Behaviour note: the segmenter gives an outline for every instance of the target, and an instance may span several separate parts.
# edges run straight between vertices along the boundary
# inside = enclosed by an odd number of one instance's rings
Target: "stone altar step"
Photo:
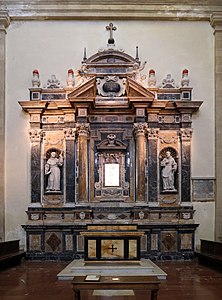
[[[127,262],[126,263],[122,262],[115,262],[111,263],[109,262],[90,263],[86,262],[82,259],[74,260],[57,275],[58,280],[73,280],[74,276],[85,276],[90,274],[94,274],[114,276],[136,276],[134,275],[143,276],[157,276],[161,280],[166,279],[167,274],[154,263],[148,259],[141,259],[140,261],[131,263]]]

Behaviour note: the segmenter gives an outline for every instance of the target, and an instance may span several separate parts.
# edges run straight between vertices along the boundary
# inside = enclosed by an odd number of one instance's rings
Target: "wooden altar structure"
[[[106,48],[87,58],[85,51],[81,68],[74,73],[72,69],[68,70],[67,84],[64,88],[53,74],[44,88],[40,87],[39,71],[33,70],[33,86],[30,90],[30,100],[19,102],[23,110],[30,115],[31,171],[31,200],[27,211],[28,223],[23,225],[27,236],[27,256],[31,258],[61,258],[66,259],[84,257],[84,237],[79,233],[86,230],[89,224],[136,224],[138,233],[144,232],[140,242],[140,257],[159,258],[189,258],[193,256],[195,230],[198,225],[194,224],[193,217],[194,212],[191,199],[191,181],[190,174],[191,162],[192,114],[198,110],[202,102],[192,100],[192,89],[189,85],[188,70],[183,70],[180,86],[176,85],[170,73],[165,77],[159,87],[156,83],[156,75],[154,70],[150,70],[147,79],[142,74],[143,66],[140,61],[137,47],[135,58],[121,50],[116,49],[113,37],[110,37]],[[174,164],[169,177],[163,173],[167,159]],[[170,180],[171,185],[164,183]]]

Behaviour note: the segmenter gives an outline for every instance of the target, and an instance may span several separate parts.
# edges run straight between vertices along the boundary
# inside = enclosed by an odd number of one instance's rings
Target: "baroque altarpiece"
[[[188,70],[183,70],[180,85],[176,84],[170,73],[158,83],[154,69],[150,69],[147,77],[141,74],[144,66],[139,60],[137,47],[135,58],[121,50],[116,49],[112,35],[113,25],[106,26],[110,31],[110,37],[106,48],[87,58],[85,49],[81,68],[76,71],[68,70],[67,85],[62,87],[56,75],[52,75],[45,85],[41,88],[38,69],[33,71],[32,88],[30,88],[30,100],[19,102],[23,110],[30,115],[31,187],[31,200],[27,210],[28,220],[23,227],[26,232],[27,242],[27,257],[32,258],[57,258],[64,259],[81,258],[84,254],[84,237],[81,233],[92,225],[102,228],[106,225],[134,225],[138,234],[142,231],[139,248],[141,257],[155,259],[178,258],[189,258],[193,255],[195,230],[197,226],[193,218],[194,212],[191,199],[191,162],[192,116],[199,108],[202,102],[192,100],[192,89],[189,85]]]

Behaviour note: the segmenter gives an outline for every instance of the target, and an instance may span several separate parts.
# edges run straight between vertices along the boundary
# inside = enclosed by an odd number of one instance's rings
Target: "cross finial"
[[[115,31],[118,29],[112,24],[114,23],[110,23],[108,24],[110,25],[106,26],[106,30],[110,31],[110,38],[108,40],[108,44],[114,44],[113,31]]]

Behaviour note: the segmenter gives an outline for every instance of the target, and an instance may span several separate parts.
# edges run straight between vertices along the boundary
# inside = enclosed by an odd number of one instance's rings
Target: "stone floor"
[[[72,286],[70,281],[63,281],[57,280],[57,274],[70,262],[44,262],[22,261],[21,265],[4,270],[0,272],[0,300],[68,300],[73,299]],[[158,294],[158,300],[222,300],[222,273],[204,266],[199,265],[197,261],[187,262],[166,262],[157,262],[157,265],[168,274],[166,281],[161,281],[160,290]],[[82,292],[82,300],[137,300],[148,300],[149,298],[143,291],[135,292],[135,296],[120,296],[116,297],[98,296],[93,296],[93,291]]]

